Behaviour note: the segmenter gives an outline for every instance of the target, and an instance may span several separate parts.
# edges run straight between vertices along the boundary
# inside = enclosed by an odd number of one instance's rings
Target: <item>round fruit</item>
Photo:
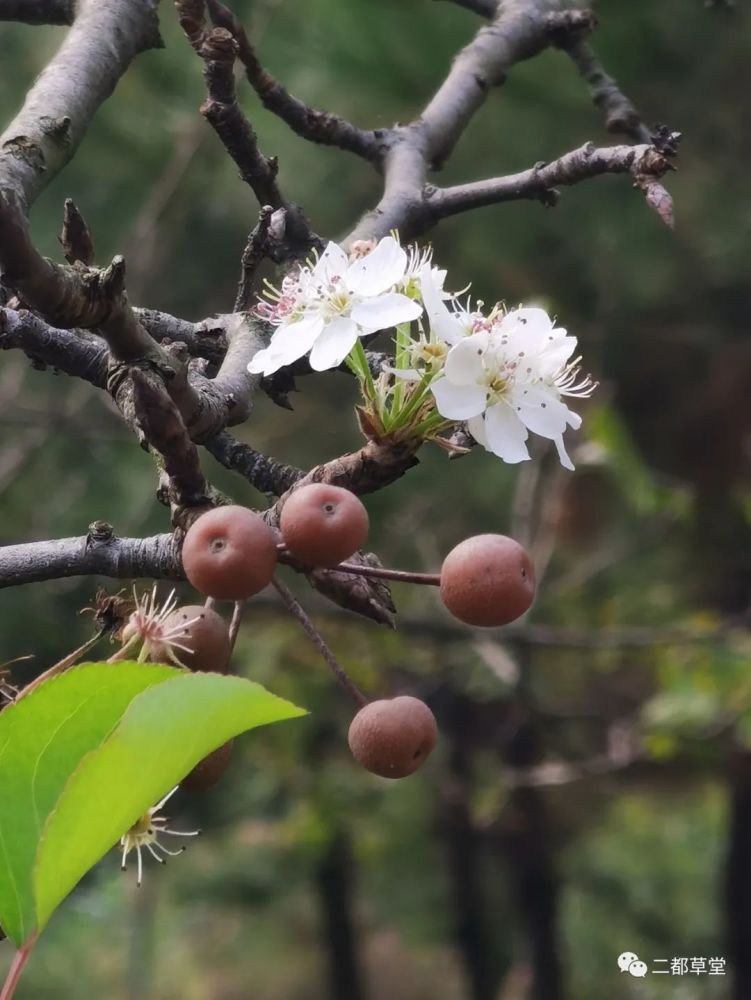
[[[163,627],[169,635],[170,643],[177,644],[174,651],[175,655],[180,662],[191,670],[224,673],[228,673],[231,650],[228,627],[222,616],[212,609],[199,605],[178,607],[165,619]],[[182,647],[186,647],[192,651],[188,652]]]
[[[181,787],[192,792],[206,791],[215,785],[223,775],[229,765],[232,754],[233,741],[231,740],[215,750],[198,763],[181,782]]]
[[[393,699],[371,702],[360,710],[350,725],[348,739],[351,753],[366,769],[380,776],[390,778],[400,778],[408,776],[418,769],[434,748],[438,735],[435,717],[425,703],[411,696],[400,696]]]
[[[486,534],[471,537],[458,544],[444,559],[440,576],[440,595],[445,606],[455,617],[469,625],[490,627],[505,625],[521,616],[532,604],[535,593],[534,569],[527,553],[516,541],[503,535]]]
[[[367,538],[369,523],[367,511],[359,499],[351,492],[340,487],[322,483],[305,485],[293,492],[282,508],[280,526],[284,544],[292,555],[306,565],[318,567],[332,567],[345,560],[358,550]]]
[[[237,601],[251,597],[260,591],[270,582],[276,566],[277,558],[276,542],[272,531],[260,516],[246,508],[238,506],[223,506],[205,513],[193,523],[186,534],[182,551],[182,560],[187,579],[200,592],[213,598]]]

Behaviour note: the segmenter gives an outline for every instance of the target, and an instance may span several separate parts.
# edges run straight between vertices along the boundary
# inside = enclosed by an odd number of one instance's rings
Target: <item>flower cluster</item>
[[[439,435],[461,421],[480,445],[511,464],[530,458],[526,441],[531,432],[555,442],[562,465],[574,468],[562,442],[565,430],[581,426],[581,418],[566,405],[564,397],[587,398],[596,386],[589,376],[580,377],[579,358],[571,360],[578,342],[553,322],[542,308],[522,308],[506,311],[499,303],[489,311],[444,291],[445,273],[432,265],[432,251],[405,250],[392,235],[374,244],[358,245],[350,256],[331,242],[320,258],[285,278],[280,290],[269,288],[266,299],[256,311],[276,327],[269,346],[255,355],[248,370],[268,375],[310,353],[310,366],[317,371],[338,367],[344,360],[360,379],[366,404],[360,411],[361,423],[368,433],[445,441]],[[392,327],[396,328],[394,364],[374,381],[360,338]]]

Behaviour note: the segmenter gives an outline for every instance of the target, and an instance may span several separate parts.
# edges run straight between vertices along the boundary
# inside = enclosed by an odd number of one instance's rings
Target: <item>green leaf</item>
[[[55,908],[88,870],[115,845],[124,832],[211,751],[244,730],[305,713],[246,679],[216,674],[191,673],[159,664],[85,664],[45,683],[0,714],[0,924],[18,946],[44,927]]]

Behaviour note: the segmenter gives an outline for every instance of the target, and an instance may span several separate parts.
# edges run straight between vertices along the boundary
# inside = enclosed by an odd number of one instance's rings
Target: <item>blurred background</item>
[[[676,204],[676,229],[669,231],[624,177],[600,178],[565,191],[555,210],[533,203],[508,204],[453,218],[431,235],[452,289],[468,284],[484,300],[544,304],[579,339],[585,367],[602,380],[572,451],[577,473],[565,473],[545,447],[525,466],[506,466],[479,449],[456,462],[426,446],[417,469],[368,501],[372,545],[386,564],[431,571],[462,536],[489,530],[513,534],[531,548],[541,579],[537,604],[519,629],[475,633],[456,627],[426,589],[398,586],[399,628],[395,633],[327,606],[293,576],[291,583],[359,685],[374,696],[410,692],[428,700],[442,726],[440,746],[418,776],[392,784],[361,771],[349,757],[345,739],[351,708],[312,647],[269,595],[249,605],[234,668],[311,710],[309,717],[238,738],[231,768],[212,792],[173,799],[177,826],[202,825],[206,835],[166,869],[150,867],[141,891],[112,852],[60,909],[35,951],[18,997],[178,1000],[590,1000],[751,997],[751,643],[744,627],[751,577],[749,466],[751,376],[748,165],[751,18],[747,7],[691,0],[601,0],[593,45],[646,119],[686,133],[676,173],[667,180]],[[91,226],[99,261],[125,253],[131,301],[194,319],[232,308],[242,248],[257,207],[197,109],[204,98],[200,63],[179,32],[171,4],[161,5],[165,49],[142,55],[101,111],[73,163],[50,186],[31,212],[34,237],[56,259],[64,197],[73,197]],[[0,544],[84,533],[90,521],[108,519],[125,536],[168,530],[168,513],[154,501],[155,471],[101,393],[7,353],[0,358]],[[411,119],[443,78],[454,52],[479,26],[470,11],[427,0],[234,0],[267,66],[301,97],[371,127]],[[554,49],[515,69],[477,117],[439,181],[449,183],[520,170],[590,140],[611,142],[570,60]],[[244,84],[241,97],[266,153],[279,155],[282,186],[326,237],[342,236],[378,197],[378,179],[368,165],[340,151],[308,146],[262,109]],[[281,460],[307,467],[358,446],[353,387],[344,375],[302,379],[290,413],[263,398],[239,436]],[[78,615],[102,580],[56,581],[3,592],[0,602],[0,662],[33,652],[33,665],[14,667],[18,680],[54,662],[90,634],[91,618]],[[6,121],[64,36],[64,29],[2,24],[0,28],[0,108]],[[240,502],[263,507],[266,500],[204,456],[207,475]],[[654,975],[679,957],[726,959],[725,974]],[[618,955],[636,952],[651,970],[640,980],[618,970]]]

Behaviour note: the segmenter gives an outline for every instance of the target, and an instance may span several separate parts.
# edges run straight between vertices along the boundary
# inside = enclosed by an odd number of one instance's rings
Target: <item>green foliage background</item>
[[[676,203],[677,229],[669,233],[623,177],[599,179],[566,191],[554,211],[531,203],[505,205],[450,220],[434,234],[436,254],[457,289],[471,281],[480,298],[544,302],[578,338],[586,363],[604,383],[586,414],[574,478],[561,480],[549,455],[540,457],[551,500],[545,521],[551,559],[531,621],[594,630],[630,624],[709,630],[747,605],[749,573],[748,435],[749,431],[748,130],[742,127],[742,96],[749,88],[749,10],[715,11],[698,0],[601,0],[596,50],[646,118],[686,132],[677,172],[668,182]],[[167,870],[151,871],[139,895],[110,858],[68,902],[43,938],[19,995],[33,997],[242,998],[329,998],[319,886],[327,851],[344,836],[353,854],[355,920],[372,998],[465,998],[441,809],[451,772],[452,737],[420,776],[392,787],[362,773],[347,759],[345,739],[349,711],[316,655],[268,599],[251,606],[236,656],[237,669],[312,712],[308,721],[239,739],[231,772],[214,793],[176,802],[181,818],[194,814],[210,835]],[[749,739],[748,640],[735,628],[713,642],[574,649],[430,632],[448,623],[429,593],[396,590],[402,617],[428,626],[395,634],[329,614],[303,588],[299,590],[359,683],[374,693],[409,689],[449,708],[460,702],[499,719],[519,697],[540,722],[546,758],[587,761],[603,751],[607,720],[622,719],[644,742],[650,759],[641,767],[543,790],[550,843],[561,875],[561,946],[570,996],[582,1000],[635,996],[614,963],[624,949],[649,958],[725,954],[720,875],[727,836],[727,763]],[[142,55],[103,109],[72,164],[47,190],[32,212],[34,238],[55,257],[63,199],[72,196],[92,227],[99,260],[125,253],[132,301],[196,319],[231,307],[242,247],[257,207],[197,110],[204,96],[200,68],[165,3],[161,12],[166,49]],[[93,519],[109,519],[121,535],[166,530],[167,514],[153,499],[153,468],[101,395],[7,353],[0,358],[0,543],[83,533]],[[411,118],[440,82],[455,51],[478,27],[470,12],[429,0],[234,0],[270,69],[303,98],[371,127]],[[419,467],[392,488],[369,499],[373,546],[388,563],[428,569],[461,537],[475,531],[509,530],[520,471],[477,451],[456,464],[427,449]],[[551,50],[514,70],[485,106],[439,180],[448,183],[522,169],[590,140],[611,142],[570,62]],[[503,998],[526,997],[528,948],[503,846],[509,788],[498,752],[472,743],[470,803],[486,897],[489,941]],[[242,99],[267,154],[278,154],[284,190],[305,207],[316,229],[335,239],[375,200],[379,182],[368,165],[335,150],[308,146],[262,110],[245,86]],[[307,467],[357,445],[352,386],[344,375],[302,380],[291,414],[261,398],[243,436],[280,459]],[[29,586],[0,596],[0,662],[31,651],[46,666],[89,635],[90,621],[76,613],[92,600],[95,580]],[[63,36],[63,28],[0,25],[0,109],[7,120]],[[242,503],[265,502],[205,457],[207,474]],[[681,998],[725,996],[724,979],[681,982]],[[638,984],[640,998],[667,994],[649,977]]]

